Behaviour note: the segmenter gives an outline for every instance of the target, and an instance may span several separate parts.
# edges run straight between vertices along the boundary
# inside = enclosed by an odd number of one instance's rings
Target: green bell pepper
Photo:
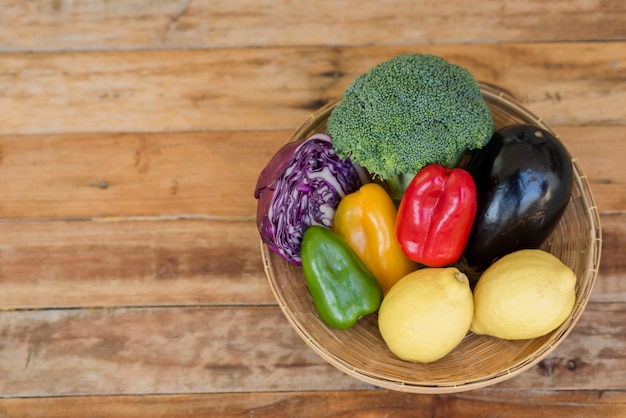
[[[322,320],[331,327],[338,329],[347,329],[353,326],[361,316],[375,312],[382,302],[383,294],[381,287],[375,277],[368,269],[353,249],[348,245],[346,241],[333,231],[322,226],[314,225],[307,228],[304,234],[301,247],[302,265],[305,279],[313,300],[315,308]]]

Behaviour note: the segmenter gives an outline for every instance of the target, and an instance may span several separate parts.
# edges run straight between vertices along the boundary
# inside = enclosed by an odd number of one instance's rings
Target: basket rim
[[[583,284],[581,302],[576,305],[567,320],[552,332],[552,337],[532,353],[513,364],[508,369],[457,382],[408,382],[391,379],[368,372],[362,368],[354,366],[327,351],[316,341],[315,337],[309,334],[290,312],[289,304],[283,297],[271,275],[272,270],[271,251],[261,239],[260,244],[265,273],[272,292],[283,314],[291,326],[305,343],[322,358],[337,369],[365,383],[392,390],[415,393],[432,394],[454,393],[482,388],[502,382],[520,374],[534,366],[556,349],[572,330],[582,315],[595,285],[601,258],[602,236],[600,216],[592,195],[590,187],[577,159],[573,157],[567,146],[563,143],[573,163],[575,187],[579,189],[589,224],[591,228],[588,239],[590,251],[587,255],[586,270],[577,280]],[[558,138],[558,134],[544,121],[525,108],[508,92],[492,84],[479,82],[484,98],[499,104],[514,107],[515,111],[553,134]],[[317,110],[291,134],[289,141],[311,134],[317,127],[313,122],[323,120],[342,98],[335,98]]]

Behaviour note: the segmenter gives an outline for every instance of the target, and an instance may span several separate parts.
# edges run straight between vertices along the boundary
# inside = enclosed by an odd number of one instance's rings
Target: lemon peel
[[[576,274],[555,256],[543,250],[530,249],[517,251],[503,257],[492,264],[480,277],[474,290],[474,316],[470,330],[479,335],[488,335],[509,340],[516,340],[536,338],[547,334],[557,328],[566,320],[574,309],[576,296],[575,292]]]
[[[473,316],[473,299],[467,276],[453,266],[445,268],[422,268],[403,277],[393,286],[385,297],[379,309],[378,322],[381,335],[391,352],[401,359],[412,362],[429,363],[442,358],[454,349],[463,339],[467,333]]]

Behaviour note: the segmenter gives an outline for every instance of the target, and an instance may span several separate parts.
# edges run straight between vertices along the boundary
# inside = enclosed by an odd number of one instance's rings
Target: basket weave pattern
[[[387,389],[418,393],[449,393],[485,387],[509,379],[535,365],[548,355],[565,339],[580,317],[590,297],[599,267],[601,247],[601,231],[598,211],[593,201],[588,183],[576,159],[572,158],[575,180],[569,204],[560,222],[542,247],[556,256],[577,274],[575,309],[558,329],[542,337],[529,340],[510,341],[469,333],[455,349],[441,360],[428,364],[409,363],[394,356],[386,346],[379,333],[376,314],[363,317],[350,329],[342,331],[328,328],[317,315],[301,269],[289,263],[261,244],[261,251],[269,283],[281,309],[292,326],[304,341],[323,358],[338,369],[362,381]],[[552,129],[534,115],[526,110],[507,93],[487,84],[480,84],[483,95],[492,112],[497,130],[512,123],[532,123],[554,133]],[[292,135],[292,141],[307,137],[316,132],[324,132],[326,121],[337,101],[320,109]]]

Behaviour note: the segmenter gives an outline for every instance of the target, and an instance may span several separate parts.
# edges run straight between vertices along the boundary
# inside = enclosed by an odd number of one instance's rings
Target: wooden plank
[[[278,416],[319,418],[320,411],[324,411],[325,416],[340,417],[358,416],[411,418],[417,416],[469,418],[480,416],[500,416],[510,418],[525,418],[531,415],[538,418],[593,416],[608,418],[622,418],[626,405],[626,391],[518,391],[481,389],[467,393],[448,395],[417,395],[381,390],[251,393],[138,396],[119,396],[50,398],[0,399],[0,414],[9,417],[19,416],[23,418],[64,418],[70,416],[78,416],[128,418],[138,417],[167,418],[186,418],[216,416],[225,417],[237,417],[248,416],[273,418]]]
[[[66,219],[127,216],[177,216],[198,215],[214,217],[253,217],[257,211],[254,190],[257,177],[274,152],[288,139],[289,132],[214,132],[170,135],[87,135],[8,137],[0,138],[1,163],[0,176],[0,218],[59,218]]]
[[[5,137],[0,140],[3,155],[0,175],[1,211],[4,217],[63,219],[101,217],[112,222],[1,222],[0,228],[3,239],[0,255],[2,260],[0,304],[3,308],[131,305],[138,306],[161,304],[274,303],[267,287],[258,255],[258,236],[253,223],[256,204],[252,196],[253,185],[262,167],[288,135],[288,131],[229,132],[159,135],[90,135]],[[626,156],[615,155],[616,144],[625,136],[625,127],[560,127],[556,129],[581,163],[591,183],[598,206],[603,210],[604,250],[600,273],[593,301],[625,301],[626,290],[623,284],[625,236],[623,214],[607,215],[612,211],[626,211],[626,202],[620,198],[624,183],[619,164]],[[167,275],[177,277],[176,282],[159,280]],[[187,221],[174,221],[169,218],[192,218]],[[118,223],[120,215],[128,221]]]
[[[311,112],[330,99],[338,97],[356,77],[382,61],[404,52],[433,53],[468,68],[477,79],[497,84],[513,92],[529,109],[551,124],[571,125],[590,124],[622,124],[626,118],[626,72],[620,63],[626,61],[626,51],[620,42],[528,43],[340,47],[332,48],[298,48],[68,53],[33,54],[5,54],[0,65],[0,134],[16,134],[68,132],[130,132],[293,129],[309,117]]]
[[[96,217],[172,216],[229,217],[253,218],[257,210],[253,193],[258,175],[273,155],[289,138],[291,131],[222,131],[218,132],[158,134],[96,134],[9,136],[0,137],[0,219],[90,219]],[[626,212],[626,196],[620,192],[626,188],[621,162],[626,160],[626,150],[618,145],[626,135],[626,125],[612,126],[554,126],[563,141],[580,163],[589,181],[599,210],[603,212]]]
[[[115,394],[237,392],[311,389],[316,390],[354,389],[367,387],[331,367],[306,346],[291,329],[278,307],[260,307],[108,309],[0,312],[0,392],[4,397]]]
[[[228,307],[10,311],[0,312],[0,392],[5,397],[18,397],[78,395],[229,393],[279,391],[323,391],[367,389],[371,387],[333,368],[313,352],[290,327],[277,306],[261,307]],[[626,303],[591,303],[568,338],[541,364],[518,376],[497,385],[499,389],[510,388],[525,390],[626,390],[623,369],[623,353],[626,347],[623,336],[626,331]]]
[[[624,10],[622,2],[616,0],[597,2],[580,0],[566,3],[533,1],[531,5],[514,1],[496,2],[485,0],[468,0],[460,8],[455,0],[421,2],[417,5],[404,1],[371,2],[345,1],[338,8],[336,2],[323,0],[311,4],[284,0],[253,2],[249,0],[155,1],[114,1],[98,0],[86,2],[38,1],[0,3],[3,12],[0,18],[0,51],[82,50],[168,48],[197,48],[311,45],[333,46],[375,44],[482,43],[512,41],[623,40],[626,36],[623,22]],[[377,30],[371,30],[373,21]]]
[[[626,149],[622,146],[626,133],[626,124],[618,127],[602,126],[557,126],[553,127],[563,142],[578,161],[589,183],[594,200],[600,212],[621,212],[626,211],[626,196],[623,192],[626,188],[626,181],[620,171],[620,161],[626,161]]]
[[[623,338],[623,334],[626,330],[626,305],[622,303],[617,304],[589,303],[580,320],[569,335],[558,348],[536,366],[524,373],[499,385],[500,388],[541,389],[548,390],[561,389],[576,390],[584,386],[598,388],[626,390],[626,376],[623,371],[624,359],[622,348],[626,349],[626,343]],[[599,380],[605,380],[604,384]]]
[[[0,222],[0,290],[0,310],[81,307],[211,305],[275,305],[276,301],[270,290],[261,260],[258,235],[254,221],[204,220],[131,220],[118,222]],[[604,248],[599,273],[591,300],[597,302],[626,302],[626,261],[623,256],[626,251],[626,214],[602,215]]]
[[[621,301],[626,301],[626,286],[625,282],[626,268],[626,259],[623,254],[626,254],[626,213],[620,213],[622,214],[606,215],[601,216],[602,232],[602,251],[599,271],[592,295],[591,300],[600,302]]]
[[[276,304],[265,276],[260,254],[260,245],[255,223],[250,221],[224,220],[149,221],[119,222],[46,222],[0,223],[2,241],[0,248],[0,309],[23,309],[27,308],[128,306]]]

